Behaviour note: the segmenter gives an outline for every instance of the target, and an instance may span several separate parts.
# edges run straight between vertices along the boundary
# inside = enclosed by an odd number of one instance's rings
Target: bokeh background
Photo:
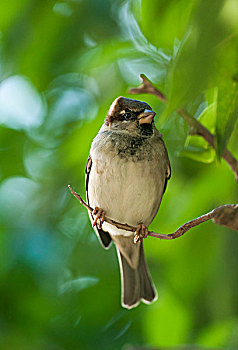
[[[209,222],[191,230],[182,238],[172,241],[162,241],[149,237],[145,242],[147,259],[159,296],[157,302],[150,306],[142,305],[130,311],[121,308],[119,267],[114,247],[107,251],[102,249],[90,225],[86,210],[70,195],[67,185],[84,195],[84,170],[92,140],[103,121],[111,102],[119,95],[130,97],[127,90],[140,84],[139,74],[143,73],[169,97],[167,107],[151,95],[134,96],[149,103],[157,113],[156,124],[164,136],[172,166],[172,176],[160,209],[150,229],[169,234],[185,222],[220,205],[237,202],[237,184],[230,168],[220,157],[225,145],[238,157],[237,97],[238,65],[238,5],[236,0],[197,1],[177,0],[143,0],[139,1],[99,0],[12,0],[0,2],[0,250],[0,348],[7,350],[56,350],[125,349],[129,346],[162,348],[186,345],[204,347],[238,349],[238,236],[236,232]],[[188,135],[188,127],[175,110],[183,105],[217,136],[217,153],[198,137]]]

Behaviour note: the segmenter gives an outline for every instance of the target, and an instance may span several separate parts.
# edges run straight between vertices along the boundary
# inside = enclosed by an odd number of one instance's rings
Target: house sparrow
[[[153,121],[155,114],[147,103],[119,96],[111,105],[104,123],[92,143],[86,167],[86,188],[88,204],[95,209],[93,213],[89,213],[95,231],[103,247],[108,249],[112,242],[116,245],[120,267],[122,292],[122,306],[129,309],[138,305],[139,302],[150,303],[156,299],[156,291],[153,285],[145,259],[142,239],[148,232],[148,226],[152,221],[157,212],[170,175],[170,165],[167,151],[163,141],[162,136],[156,128]],[[105,215],[118,222],[137,227],[136,235],[140,238],[138,243],[133,242],[135,233],[120,229],[104,221]]]

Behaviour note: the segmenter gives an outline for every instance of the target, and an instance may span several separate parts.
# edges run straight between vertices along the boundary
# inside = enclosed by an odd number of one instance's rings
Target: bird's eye
[[[131,117],[131,113],[129,112],[125,112],[124,114],[123,112],[123,117],[125,120],[129,120]]]

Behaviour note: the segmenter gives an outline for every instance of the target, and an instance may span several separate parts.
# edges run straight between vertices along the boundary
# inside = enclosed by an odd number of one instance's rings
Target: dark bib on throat
[[[152,124],[148,124],[146,122],[145,124],[141,124],[139,127],[142,135],[145,136],[152,136],[153,134],[153,128]]]

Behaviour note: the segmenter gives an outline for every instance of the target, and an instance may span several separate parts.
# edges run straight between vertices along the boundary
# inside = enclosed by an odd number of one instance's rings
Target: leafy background
[[[220,157],[226,144],[237,158],[238,127],[235,123],[237,117],[238,7],[236,0],[205,1],[163,0],[122,1],[118,0],[70,0],[60,1],[42,0],[0,1],[0,70],[1,74],[0,95],[0,247],[1,253],[0,276],[0,345],[2,349],[47,349],[51,350],[82,349],[126,349],[127,345],[162,347],[191,344],[203,347],[238,348],[238,342],[238,238],[237,233],[209,222],[203,224],[189,232],[182,238],[170,242],[148,238],[145,243],[147,259],[159,296],[157,302],[150,306],[142,305],[130,311],[121,308],[119,270],[115,250],[104,251],[96,239],[85,211],[69,193],[66,185],[70,184],[80,193],[84,194],[84,169],[91,142],[103,121],[110,104],[118,95],[130,97],[127,89],[140,83],[139,74],[143,73],[169,97],[167,108],[153,96],[145,95],[136,97],[151,104],[157,113],[156,124],[164,136],[172,164],[172,177],[158,214],[150,228],[168,234],[186,221],[202,214],[220,205],[237,201],[237,185],[232,172]],[[217,155],[200,137],[188,136],[188,127],[175,111],[180,106],[185,107],[213,132],[217,134]]]

